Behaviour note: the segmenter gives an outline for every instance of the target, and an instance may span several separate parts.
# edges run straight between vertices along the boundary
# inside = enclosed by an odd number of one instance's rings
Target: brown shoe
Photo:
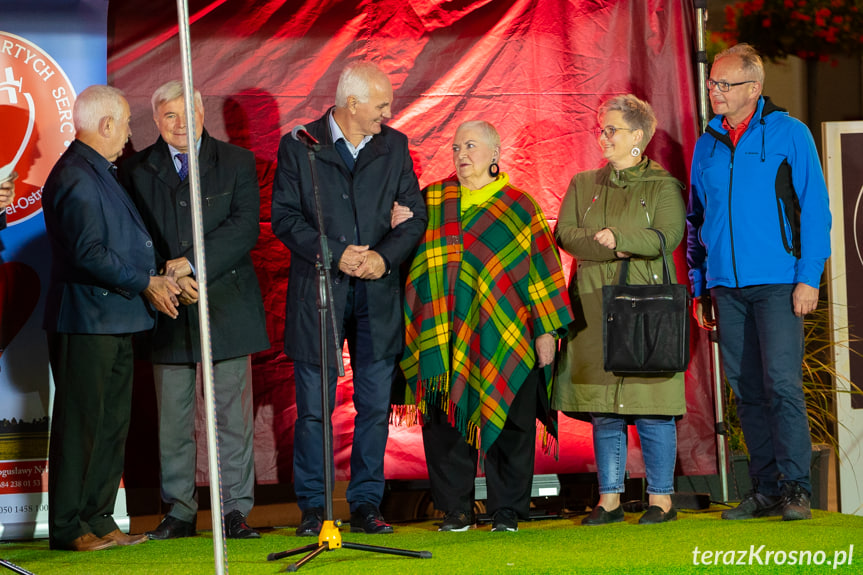
[[[102,539],[114,541],[118,546],[127,546],[134,545],[148,541],[149,537],[145,534],[129,535],[122,532],[118,529],[117,529],[103,536]]]
[[[117,545],[117,542],[113,540],[100,538],[92,533],[87,533],[73,540],[67,548],[73,551],[94,551],[106,549]]]

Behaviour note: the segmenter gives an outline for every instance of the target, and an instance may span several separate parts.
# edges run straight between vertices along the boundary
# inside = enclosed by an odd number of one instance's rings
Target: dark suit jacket
[[[384,125],[380,134],[375,135],[360,152],[353,173],[349,171],[334,147],[328,123],[329,110],[323,117],[307,126],[308,131],[324,145],[317,155],[317,167],[326,234],[332,255],[333,296],[337,325],[342,325],[350,278],[338,271],[338,264],[347,244],[369,245],[389,262],[392,273],[379,279],[365,281],[370,316],[374,359],[379,360],[400,354],[404,345],[403,286],[398,273],[400,264],[412,254],[425,229],[427,218],[405,135]],[[319,235],[309,161],[305,147],[287,135],[281,139],[278,155],[278,165],[273,187],[272,226],[274,233],[292,252],[286,307],[285,353],[293,359],[319,365],[318,311],[317,307],[318,273],[314,266],[319,253]],[[410,207],[414,214],[413,218],[392,230],[390,222],[391,209],[395,201]],[[331,364],[336,364],[335,350],[331,348],[328,355]]]
[[[154,312],[141,294],[156,271],[153,243],[133,203],[111,172],[112,164],[90,147],[75,140],[54,166],[43,188],[42,207],[47,232],[52,248],[52,264],[43,327],[50,332],[96,334],[133,333],[150,329],[153,325]]]
[[[215,139],[204,130],[199,156],[202,211],[213,359],[220,360],[243,356],[269,348],[261,292],[250,254],[256,243],[260,230],[259,213],[260,201],[254,156],[249,151]],[[168,260],[183,256],[194,264],[190,194],[188,180],[181,182],[166,142],[160,137],[155,144],[134,155],[121,165],[120,177],[138,208],[155,242],[158,263],[160,267]],[[200,338],[198,305],[181,306],[176,320],[161,316],[152,337],[152,360],[157,363],[187,363],[200,361]]]

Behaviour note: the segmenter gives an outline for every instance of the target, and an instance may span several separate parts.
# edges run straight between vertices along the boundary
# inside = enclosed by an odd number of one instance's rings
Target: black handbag
[[[617,375],[649,375],[670,374],[687,370],[690,358],[690,322],[689,318],[690,298],[686,285],[671,283],[666,255],[665,238],[659,230],[653,229],[659,235],[663,270],[663,283],[646,285],[627,285],[629,259],[623,260],[619,283],[615,285],[603,286],[603,311],[604,369]]]

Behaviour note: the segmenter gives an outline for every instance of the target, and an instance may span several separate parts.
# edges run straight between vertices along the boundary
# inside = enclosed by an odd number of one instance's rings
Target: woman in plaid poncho
[[[429,223],[410,270],[406,292],[406,350],[401,365],[408,382],[407,398],[422,413],[424,446],[435,506],[446,514],[440,531],[466,531],[473,523],[474,484],[478,453],[482,449],[488,489],[488,511],[493,517],[493,531],[517,531],[518,518],[528,518],[538,409],[547,413],[551,389],[551,369],[558,341],[572,317],[555,242],[539,206],[529,195],[510,185],[508,175],[499,172],[500,136],[491,124],[476,120],[459,126],[452,147],[457,177],[431,184],[425,191]],[[554,433],[550,419],[545,428]]]

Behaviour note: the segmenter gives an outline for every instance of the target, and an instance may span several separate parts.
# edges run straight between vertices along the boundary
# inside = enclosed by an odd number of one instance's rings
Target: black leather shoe
[[[615,510],[607,511],[601,506],[597,505],[593,509],[590,514],[583,519],[581,524],[589,526],[620,522],[624,521],[624,511],[622,506],[618,506]]]
[[[389,534],[394,532],[392,526],[386,523],[377,506],[369,503],[365,503],[358,506],[356,510],[352,512],[350,521],[352,533]]]
[[[302,537],[317,537],[320,533],[322,526],[324,509],[315,507],[304,510],[302,514],[302,518],[300,526],[296,530],[296,535]]]
[[[245,516],[238,510],[233,510],[224,517],[226,538],[233,539],[257,539],[261,537],[260,533],[256,530],[250,527],[246,522]]]
[[[654,524],[677,520],[677,512],[675,508],[671,507],[668,512],[664,512],[660,506],[651,505],[639,520],[638,524]]]
[[[188,537],[196,536],[196,528],[194,522],[186,522],[169,515],[166,515],[156,529],[145,533],[149,538],[155,540],[162,540]]]

